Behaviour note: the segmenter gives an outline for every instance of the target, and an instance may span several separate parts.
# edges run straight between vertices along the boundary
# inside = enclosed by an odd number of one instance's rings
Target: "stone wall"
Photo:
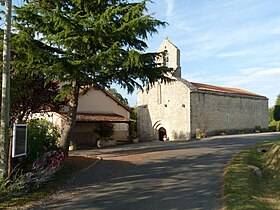
[[[158,52],[164,52],[165,56],[163,57],[159,57],[157,61],[157,62],[162,64],[170,68],[173,68],[174,70],[172,73],[173,76],[179,78],[181,77],[180,57],[180,50],[172,43],[166,38],[165,38],[158,50]]]
[[[268,128],[268,100],[265,98],[261,98],[246,96],[241,96],[215,93],[213,94],[208,93],[192,92],[191,95],[191,105],[192,133],[194,133],[196,128],[199,128],[203,131],[207,133],[215,133],[238,130],[242,131],[244,129],[253,129],[257,126],[261,126],[263,128]]]
[[[166,129],[166,133],[170,140],[189,139],[190,135],[190,106],[189,102],[190,98],[190,90],[186,85],[179,81],[175,81],[168,84],[155,84],[148,92],[144,91],[144,92],[138,91],[138,110],[137,114],[138,120],[138,137],[140,141],[145,141],[158,140],[158,130],[162,128]]]
[[[241,131],[245,129],[249,129],[253,130],[257,125],[263,128],[268,128],[268,100],[264,97],[243,96],[230,94],[205,92],[199,91],[189,82],[181,78],[180,55],[180,50],[166,38],[160,46],[158,52],[165,52],[164,57],[161,57],[156,61],[174,69],[173,78],[177,77],[176,81],[168,84],[156,84],[148,91],[138,92],[138,138],[142,141],[159,140],[159,129],[164,128],[170,140],[186,139],[190,139],[191,135],[195,133],[196,128],[200,128],[204,132],[211,134],[215,134],[220,132]]]

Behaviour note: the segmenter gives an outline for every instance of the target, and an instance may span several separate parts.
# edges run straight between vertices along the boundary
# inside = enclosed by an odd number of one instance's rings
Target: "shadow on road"
[[[205,140],[198,142],[167,142],[149,147],[139,144],[139,148],[135,148],[130,150],[117,150],[106,153],[105,149],[102,154],[109,158],[103,160],[73,180],[69,189],[61,194],[57,194],[55,199],[51,202],[47,202],[45,208],[62,209],[69,209],[130,210],[146,210],[155,209],[166,210],[197,209],[221,209],[221,191],[223,168],[230,158],[239,151],[247,147],[264,140],[277,137],[273,135],[260,136],[232,137],[225,139],[214,139],[210,141]],[[123,161],[113,158],[123,156]],[[139,158],[145,159],[139,162]],[[136,162],[134,158],[138,158]]]

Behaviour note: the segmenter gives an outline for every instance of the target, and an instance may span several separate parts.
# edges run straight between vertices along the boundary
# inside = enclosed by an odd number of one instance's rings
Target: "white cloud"
[[[167,36],[181,50],[181,59],[182,73],[187,80],[209,84],[240,88],[265,95],[272,99],[276,95],[276,91],[280,92],[280,40],[278,35],[280,34],[280,16],[279,14],[280,4],[278,0],[265,1],[261,0],[238,0],[230,1],[218,0],[204,1],[180,0],[176,1],[172,0],[156,0],[161,8],[162,17],[166,18],[170,25],[165,29],[159,33],[160,40],[153,40],[153,42],[162,42],[161,37]]]
[[[166,14],[167,18],[169,18],[173,16],[174,6],[174,0],[165,0],[167,7]]]
[[[213,81],[220,83],[226,86],[233,87],[253,87],[254,85],[261,84],[271,84],[275,82],[276,83],[277,82],[277,86],[280,86],[280,85],[277,81],[279,81],[280,75],[280,68],[261,68],[257,67],[255,68],[251,68],[239,70],[240,74],[231,76],[220,76],[212,78]]]
[[[220,86],[239,88],[264,95],[270,98],[269,105],[272,106],[275,100],[276,95],[280,93],[280,85],[279,81],[280,75],[280,67],[254,67],[248,68],[240,69],[237,75],[224,76],[220,74],[212,76],[204,76],[204,73],[200,72],[197,72],[189,74],[185,74],[182,76],[188,80],[188,81],[208,84]]]
[[[244,46],[247,45],[251,45],[250,49],[254,48],[259,45],[260,42],[265,40],[268,43],[274,40],[276,35],[280,33],[279,24],[280,26],[280,20],[279,16],[267,18],[263,20],[259,17],[263,15],[262,11],[268,3],[260,1],[257,3],[252,4],[252,1],[246,2],[239,0],[229,2],[218,0],[199,4],[194,7],[185,6],[181,3],[173,0],[165,0],[167,6],[166,15],[171,23],[166,32],[168,37],[179,46],[182,52],[184,46],[187,50],[189,55],[188,59],[200,59],[205,57],[217,55],[221,57],[236,57],[252,53],[254,54],[262,51],[262,48],[259,52],[252,50],[245,51]],[[236,46],[241,47],[230,52],[223,50],[231,50],[225,48],[231,48]],[[277,47],[272,48],[275,52]],[[274,39],[270,39],[273,35]],[[278,41],[278,47],[280,44]]]
[[[244,50],[240,51],[235,51],[220,53],[216,56],[220,57],[237,57],[244,56],[250,54],[251,51],[247,50]]]
[[[248,68],[243,68],[238,70],[241,74],[242,75],[249,75],[254,73],[258,71],[261,71],[265,68],[261,67],[250,67]]]

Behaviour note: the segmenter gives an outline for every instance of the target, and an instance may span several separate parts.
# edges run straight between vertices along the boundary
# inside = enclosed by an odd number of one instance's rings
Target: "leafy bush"
[[[39,158],[37,158],[34,162],[31,170],[27,172],[23,170],[21,166],[14,168],[11,178],[1,179],[0,182],[0,197],[17,194],[20,195],[34,189],[38,189],[40,187],[45,183],[50,180],[51,180],[54,175],[61,167],[60,167],[65,157],[62,150],[54,150],[43,153]]]
[[[33,120],[29,122],[28,127],[28,144],[26,162],[29,163],[33,163],[38,157],[42,156],[44,152],[52,150],[59,150],[58,139],[60,136],[58,129],[54,127],[52,123],[45,120]]]
[[[99,123],[98,123],[96,131],[99,136],[100,136],[102,140],[108,139],[110,137],[114,134],[114,124],[109,122],[101,122]]]
[[[131,140],[131,141],[137,137],[137,122],[131,122],[129,125],[129,140]]]
[[[17,171],[17,172],[13,177],[12,175],[11,179],[5,178],[5,179],[3,178],[0,182],[0,197],[5,197],[3,196],[11,195],[17,193],[18,193],[25,190],[27,185],[25,181],[24,182],[25,176],[26,175],[22,173],[22,169],[21,171]]]
[[[274,131],[279,131],[280,129],[280,121],[277,121],[273,120],[273,121],[269,123],[269,127],[276,127],[276,130]]]
[[[62,150],[53,150],[45,153],[37,159],[35,161],[33,164],[33,169],[38,171],[47,169],[48,170],[59,168],[59,167],[61,163],[64,159],[65,158],[64,154]]]
[[[273,114],[275,121],[280,121],[280,105],[275,105]]]
[[[269,126],[269,131],[272,132],[276,132],[277,130],[277,126]]]
[[[60,168],[61,164],[64,159],[64,155],[63,151],[59,149],[58,140],[59,136],[59,132],[57,128],[53,126],[53,124],[45,120],[31,120],[28,125],[28,142],[27,155],[24,161],[17,164],[14,168],[12,172],[11,177],[6,179],[0,180],[0,196],[10,195],[19,193],[20,194],[27,192],[34,188],[35,189],[39,188],[42,184],[51,179],[55,173]],[[33,167],[27,169],[26,165],[30,165]]]
[[[130,108],[131,113],[130,116],[131,119],[135,121],[131,122],[130,121],[129,128],[129,140],[131,140],[131,141],[136,138],[137,138],[137,108],[135,107],[131,107],[133,108]]]

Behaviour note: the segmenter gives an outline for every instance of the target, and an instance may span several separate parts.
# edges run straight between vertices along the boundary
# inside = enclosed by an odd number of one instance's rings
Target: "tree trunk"
[[[2,84],[2,94],[1,101],[0,134],[0,177],[7,177],[8,171],[8,162],[9,144],[10,140],[9,135],[10,103],[10,50],[10,44],[9,44],[11,37],[11,14],[12,0],[6,0],[5,21],[4,29],[3,50],[3,61]]]
[[[73,87],[72,93],[70,96],[68,106],[68,111],[65,122],[62,129],[62,133],[60,141],[60,145],[64,152],[66,156],[68,156],[69,150],[70,141],[71,141],[73,137],[73,133],[75,128],[76,123],[76,119],[78,104],[79,94],[79,90],[80,88],[76,81],[72,81],[72,89]]]

